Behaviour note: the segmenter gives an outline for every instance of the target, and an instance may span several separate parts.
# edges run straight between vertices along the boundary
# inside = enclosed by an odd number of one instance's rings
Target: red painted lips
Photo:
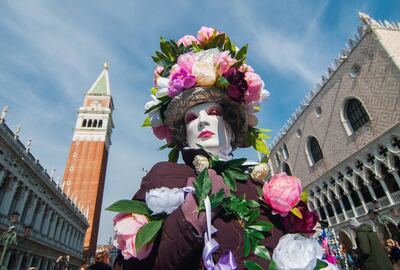
[[[214,135],[216,134],[211,131],[207,130],[203,130],[198,136],[198,138],[208,138]]]

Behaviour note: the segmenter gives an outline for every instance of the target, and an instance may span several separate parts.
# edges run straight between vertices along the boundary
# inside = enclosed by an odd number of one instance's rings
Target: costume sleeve
[[[163,225],[161,233],[157,236],[150,254],[146,259],[140,260],[133,258],[124,261],[120,254],[114,265],[114,270],[141,269],[198,269],[198,264],[200,260],[203,244],[203,238],[198,236],[194,233],[195,229],[186,220],[180,206],[166,218]],[[155,165],[143,179],[139,191],[135,194],[134,199],[144,201],[146,192],[152,189],[162,187],[172,188],[176,187],[180,188],[185,186],[188,178],[195,175],[194,171],[187,166],[168,162],[163,162]]]
[[[368,235],[367,233],[358,233],[357,238],[358,241],[357,241],[359,252],[360,250],[360,255],[365,258],[371,255],[371,247]]]

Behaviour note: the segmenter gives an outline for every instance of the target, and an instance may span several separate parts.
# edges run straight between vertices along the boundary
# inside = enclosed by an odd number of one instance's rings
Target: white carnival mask
[[[198,149],[200,145],[207,151],[214,155],[217,155],[222,158],[227,159],[232,149],[231,144],[232,134],[230,125],[226,122],[224,120],[222,115],[223,113],[221,106],[217,103],[213,102],[209,102],[196,105],[188,109],[185,114],[184,119],[186,126],[186,138],[188,146],[193,149]]]

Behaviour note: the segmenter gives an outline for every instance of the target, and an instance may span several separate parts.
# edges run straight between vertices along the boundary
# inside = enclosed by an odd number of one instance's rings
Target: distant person
[[[400,260],[400,249],[399,244],[392,239],[387,239],[386,242],[386,246],[388,247],[388,251],[390,255],[390,257],[394,264],[398,264]]]
[[[362,224],[353,218],[350,221],[349,225],[351,229],[355,231],[356,236],[357,250],[362,270],[392,270],[394,269],[387,255],[383,246],[380,242],[376,232],[373,232],[372,227],[367,224]]]
[[[55,264],[53,270],[66,270],[68,269],[69,257],[70,256],[59,256],[57,259]]]
[[[100,252],[96,254],[95,259],[95,263],[88,267],[88,270],[112,270],[112,267],[109,265],[110,261],[109,256],[107,252]]]

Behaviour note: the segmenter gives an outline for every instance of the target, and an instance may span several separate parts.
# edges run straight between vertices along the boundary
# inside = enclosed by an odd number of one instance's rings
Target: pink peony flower
[[[334,265],[336,265],[337,261],[336,262],[336,257],[332,255],[327,255],[326,257],[326,261],[328,261],[330,263]]]
[[[115,216],[113,220],[114,224],[115,235],[114,240],[114,246],[118,249],[120,249],[123,256],[125,260],[134,257],[140,260],[144,259],[148,257],[152,249],[153,243],[149,244],[143,247],[138,251],[136,250],[135,243],[136,235],[139,229],[143,226],[148,223],[148,219],[143,215],[139,214],[134,214],[120,213]]]
[[[183,68],[178,68],[176,71],[170,78],[168,90],[168,96],[173,97],[177,95],[186,89],[188,89],[194,86],[196,82],[196,77],[193,75],[189,73],[190,72]]]
[[[297,177],[291,176],[286,175],[286,173],[279,173],[281,174],[274,175],[269,182],[266,183],[263,187],[263,194],[265,202],[272,208],[273,212],[280,214],[282,216],[286,216],[290,211],[294,207],[298,204],[300,200],[300,196],[302,192],[301,181]]]
[[[163,73],[164,67],[160,66],[157,66],[155,70],[154,69],[153,78],[154,83],[155,87],[157,84],[157,80],[161,75],[162,71]]]
[[[255,73],[248,70],[245,74],[245,80],[247,81],[248,87],[245,93],[244,99],[246,103],[249,103],[257,101],[260,99],[261,90],[263,87],[263,82],[258,74]]]
[[[221,75],[227,72],[231,66],[237,62],[236,59],[234,59],[230,56],[228,51],[224,51],[217,56],[216,62],[218,69],[217,71],[218,75]]]
[[[161,126],[153,127],[152,126],[153,132],[153,133],[158,139],[163,140],[161,139],[166,139],[167,143],[171,143],[173,142],[173,138],[170,130],[168,126],[166,125],[159,125]]]
[[[179,67],[185,69],[187,72],[192,73],[192,67],[196,60],[194,55],[192,52],[188,52],[179,56],[177,60],[177,65],[178,63]],[[176,72],[175,69],[174,71]],[[172,70],[171,72],[173,72]]]
[[[198,40],[200,44],[205,44],[209,42],[212,38],[214,34],[215,31],[217,36],[219,34],[220,34],[216,29],[208,27],[202,26],[200,30],[198,32],[197,36],[197,40]]]
[[[239,72],[240,71],[245,73],[249,71],[249,72],[253,72],[254,74],[254,69],[249,65],[248,65],[246,63],[242,64],[239,68]]]
[[[184,36],[177,41],[177,45],[183,44],[184,47],[188,47],[188,46],[192,45],[193,42],[198,44],[198,41],[194,36],[190,35],[186,35]]]

